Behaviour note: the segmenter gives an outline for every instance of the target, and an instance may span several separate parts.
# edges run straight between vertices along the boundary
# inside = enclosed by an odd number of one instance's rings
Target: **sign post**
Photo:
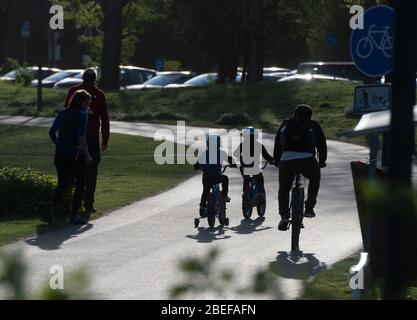
[[[392,7],[386,6],[375,6],[367,10],[364,15],[364,28],[353,30],[351,38],[351,51],[352,59],[359,70],[365,75],[374,79],[385,75],[392,71],[394,63],[394,49],[396,13]],[[371,86],[358,86],[355,90],[354,112],[364,114],[386,110],[391,107],[391,90],[390,86],[382,86],[375,85]],[[368,177],[368,181],[373,182],[377,167],[377,158],[379,146],[379,137],[377,132],[371,132],[367,135],[370,146],[370,159]],[[364,239],[371,239],[374,232],[374,226],[371,220],[364,229],[366,233]],[[364,243],[364,250],[370,254],[370,260],[372,260],[371,243]]]
[[[391,85],[387,84],[388,85],[372,85],[358,86],[355,88],[354,109],[354,113],[359,115],[372,112],[376,112],[389,110],[391,106]]]
[[[384,282],[383,299],[404,299],[407,293],[410,272],[416,268],[409,251],[416,253],[416,239],[413,225],[417,224],[415,216],[415,211],[412,192],[412,157],[414,146],[413,107],[416,102],[416,82],[417,30],[416,23],[417,1],[397,1],[396,6],[398,16],[396,20],[396,34],[395,54],[392,84],[393,88],[392,93],[391,134],[389,176],[390,183],[389,188],[391,201],[385,216],[385,222],[387,233],[387,239],[384,254],[383,278]],[[401,207],[397,206],[401,202]]]
[[[351,41],[351,52],[352,58],[359,70],[364,74],[370,77],[380,77],[390,72],[393,68],[394,45],[395,23],[395,18],[396,14],[394,8],[387,6],[375,6],[366,11],[364,18],[364,29],[357,29],[352,32]]]
[[[42,79],[43,59],[44,37],[43,26],[44,28],[43,20],[44,14],[43,9],[44,11],[44,4],[43,6],[44,1],[38,1],[38,19],[37,23],[38,27],[38,58],[38,68],[37,77],[38,81],[37,88],[37,109],[38,113],[42,111]]]
[[[395,10],[391,7],[382,5],[373,7],[367,10],[364,16],[364,29],[354,29],[351,36],[351,53],[353,61],[359,70],[365,75],[373,78],[382,76],[392,71],[393,67],[394,47],[394,41],[396,14]],[[386,92],[388,88],[384,86],[369,86],[355,88],[355,96],[354,111],[361,113],[380,111],[386,110],[390,104],[390,93]],[[371,154],[376,154],[378,150],[372,150],[378,144],[372,143],[371,147]],[[373,136],[373,133],[369,138],[370,141],[376,141],[378,137]],[[371,164],[371,172],[375,171]],[[370,174],[370,180],[374,176]]]
[[[329,56],[328,58],[330,62],[332,59],[332,48],[336,45],[337,39],[335,34],[331,32],[328,32],[326,36],[326,42],[329,49]]]
[[[23,39],[23,61],[26,62],[27,58],[27,45],[28,39],[30,36],[30,28],[31,26],[29,21],[24,21],[22,25],[21,35]]]
[[[165,59],[161,58],[160,59],[156,59],[155,62],[155,69],[160,72],[165,70]]]

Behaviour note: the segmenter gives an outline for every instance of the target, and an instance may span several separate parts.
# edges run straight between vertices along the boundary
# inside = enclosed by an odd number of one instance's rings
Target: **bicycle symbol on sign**
[[[372,25],[369,30],[368,35],[362,38],[357,44],[356,50],[359,57],[365,59],[371,56],[375,48],[378,50],[382,51],[386,58],[393,58],[394,41],[394,37],[389,34],[390,26],[382,27],[382,30],[375,30],[376,25]],[[378,36],[382,38],[378,42]]]

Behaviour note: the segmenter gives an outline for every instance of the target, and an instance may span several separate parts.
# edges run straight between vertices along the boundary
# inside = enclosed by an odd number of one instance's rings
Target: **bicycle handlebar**
[[[263,170],[271,163],[267,161],[266,161],[264,165],[262,166],[262,170]]]

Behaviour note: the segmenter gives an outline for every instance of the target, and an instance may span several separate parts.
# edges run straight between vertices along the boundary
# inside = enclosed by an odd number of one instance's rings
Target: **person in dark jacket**
[[[226,152],[221,149],[221,140],[220,136],[214,135],[209,135],[206,140],[206,149],[200,156],[195,166],[195,169],[202,169],[203,173],[202,183],[203,185],[203,190],[200,203],[200,214],[202,217],[207,206],[207,202],[210,190],[215,184],[222,184],[222,195],[224,202],[230,202],[231,199],[228,196],[229,180],[227,176],[222,174],[222,166],[227,165],[231,165],[232,167],[236,167],[233,157],[229,156]]]
[[[54,121],[49,131],[49,135],[56,147],[54,161],[57,172],[58,182],[56,189],[54,191],[46,213],[44,218],[46,222],[51,223],[57,203],[62,197],[68,189],[71,178],[75,177],[75,185],[72,204],[72,210],[69,217],[69,223],[83,224],[87,223],[78,215],[78,211],[81,207],[85,184],[85,164],[93,162],[90,154],[89,154],[87,142],[85,138],[88,118],[87,110],[91,100],[91,96],[85,90],[80,90],[75,92],[71,98],[67,108],[60,112]]]
[[[260,168],[260,156],[269,163],[273,163],[274,159],[269,153],[261,142],[259,142],[259,131],[254,128],[250,127],[243,130],[241,134],[242,142],[236,150],[234,151],[233,156],[235,159],[239,159],[240,167],[240,171],[243,178],[243,199],[249,187],[250,181],[250,177],[253,176],[257,180],[262,191],[264,191],[264,177]],[[245,154],[246,151],[249,154]]]
[[[83,83],[70,89],[66,98],[65,105],[68,105],[73,93],[79,90],[85,90],[91,95],[91,99],[86,136],[89,150],[93,160],[86,168],[86,183],[84,201],[84,206],[88,214],[94,213],[97,211],[94,207],[94,195],[96,190],[98,170],[98,166],[101,161],[101,151],[105,151],[108,147],[110,132],[110,126],[107,101],[104,92],[97,88],[95,85],[97,78],[96,72],[92,69],[87,69],[83,75]],[[100,129],[102,138],[100,149]]]
[[[321,175],[320,168],[326,167],[327,155],[327,144],[325,135],[320,125],[316,122],[311,120],[313,113],[311,107],[307,105],[300,105],[296,108],[294,117],[283,122],[276,134],[274,156],[275,162],[279,167],[279,212],[281,219],[278,229],[284,231],[288,230],[290,214],[289,207],[289,194],[296,174],[300,173],[309,180],[308,197],[305,206],[305,211],[304,216],[308,218],[313,218],[317,215],[314,211],[320,186]],[[318,163],[316,158],[318,152]]]

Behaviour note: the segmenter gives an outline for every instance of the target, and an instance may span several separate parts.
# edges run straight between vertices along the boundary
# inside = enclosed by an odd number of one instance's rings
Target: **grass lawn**
[[[158,166],[154,161],[153,155],[154,149],[158,143],[144,138],[113,134],[110,143],[109,150],[103,153],[102,162],[100,166],[98,184],[96,195],[96,206],[98,213],[92,216],[94,220],[107,212],[141,199],[156,194],[172,187],[193,174],[191,166],[184,165],[166,166]],[[27,168],[31,167],[46,174],[55,175],[55,169],[53,163],[53,146],[49,139],[47,129],[15,126],[0,126],[0,148],[1,152],[0,167],[10,166]],[[2,216],[0,220],[0,245],[27,237],[38,232],[43,232],[63,226],[65,222],[64,217],[59,217],[52,226],[46,226],[40,219],[27,216]]]
[[[275,132],[280,122],[291,115],[296,105],[302,103],[310,104],[314,109],[316,119],[320,121],[329,138],[335,139],[337,132],[350,129],[355,126],[359,118],[352,115],[354,84],[337,82],[324,82],[316,81],[312,83],[297,82],[285,83],[270,83],[266,82],[257,84],[245,83],[219,86],[215,85],[205,88],[165,89],[161,90],[131,90],[108,93],[110,115],[113,120],[172,123],[178,120],[186,120],[189,125],[236,127],[243,127],[250,124],[269,132]],[[32,116],[37,115],[36,108],[36,89],[23,87],[0,83],[0,114],[9,115],[25,115]],[[45,105],[40,115],[45,116],[55,116],[62,107],[67,90],[45,89],[44,94]],[[236,122],[229,120],[220,121],[221,116],[229,113],[236,114],[246,113],[247,118]],[[353,140],[358,143],[364,140]]]
[[[350,300],[352,291],[350,288],[349,284],[351,277],[349,272],[350,268],[358,263],[360,259],[360,254],[356,254],[337,263],[330,269],[321,273],[310,282],[307,283],[303,294],[300,299],[305,300]],[[417,299],[417,288],[414,287],[409,289],[409,296],[412,300]]]

